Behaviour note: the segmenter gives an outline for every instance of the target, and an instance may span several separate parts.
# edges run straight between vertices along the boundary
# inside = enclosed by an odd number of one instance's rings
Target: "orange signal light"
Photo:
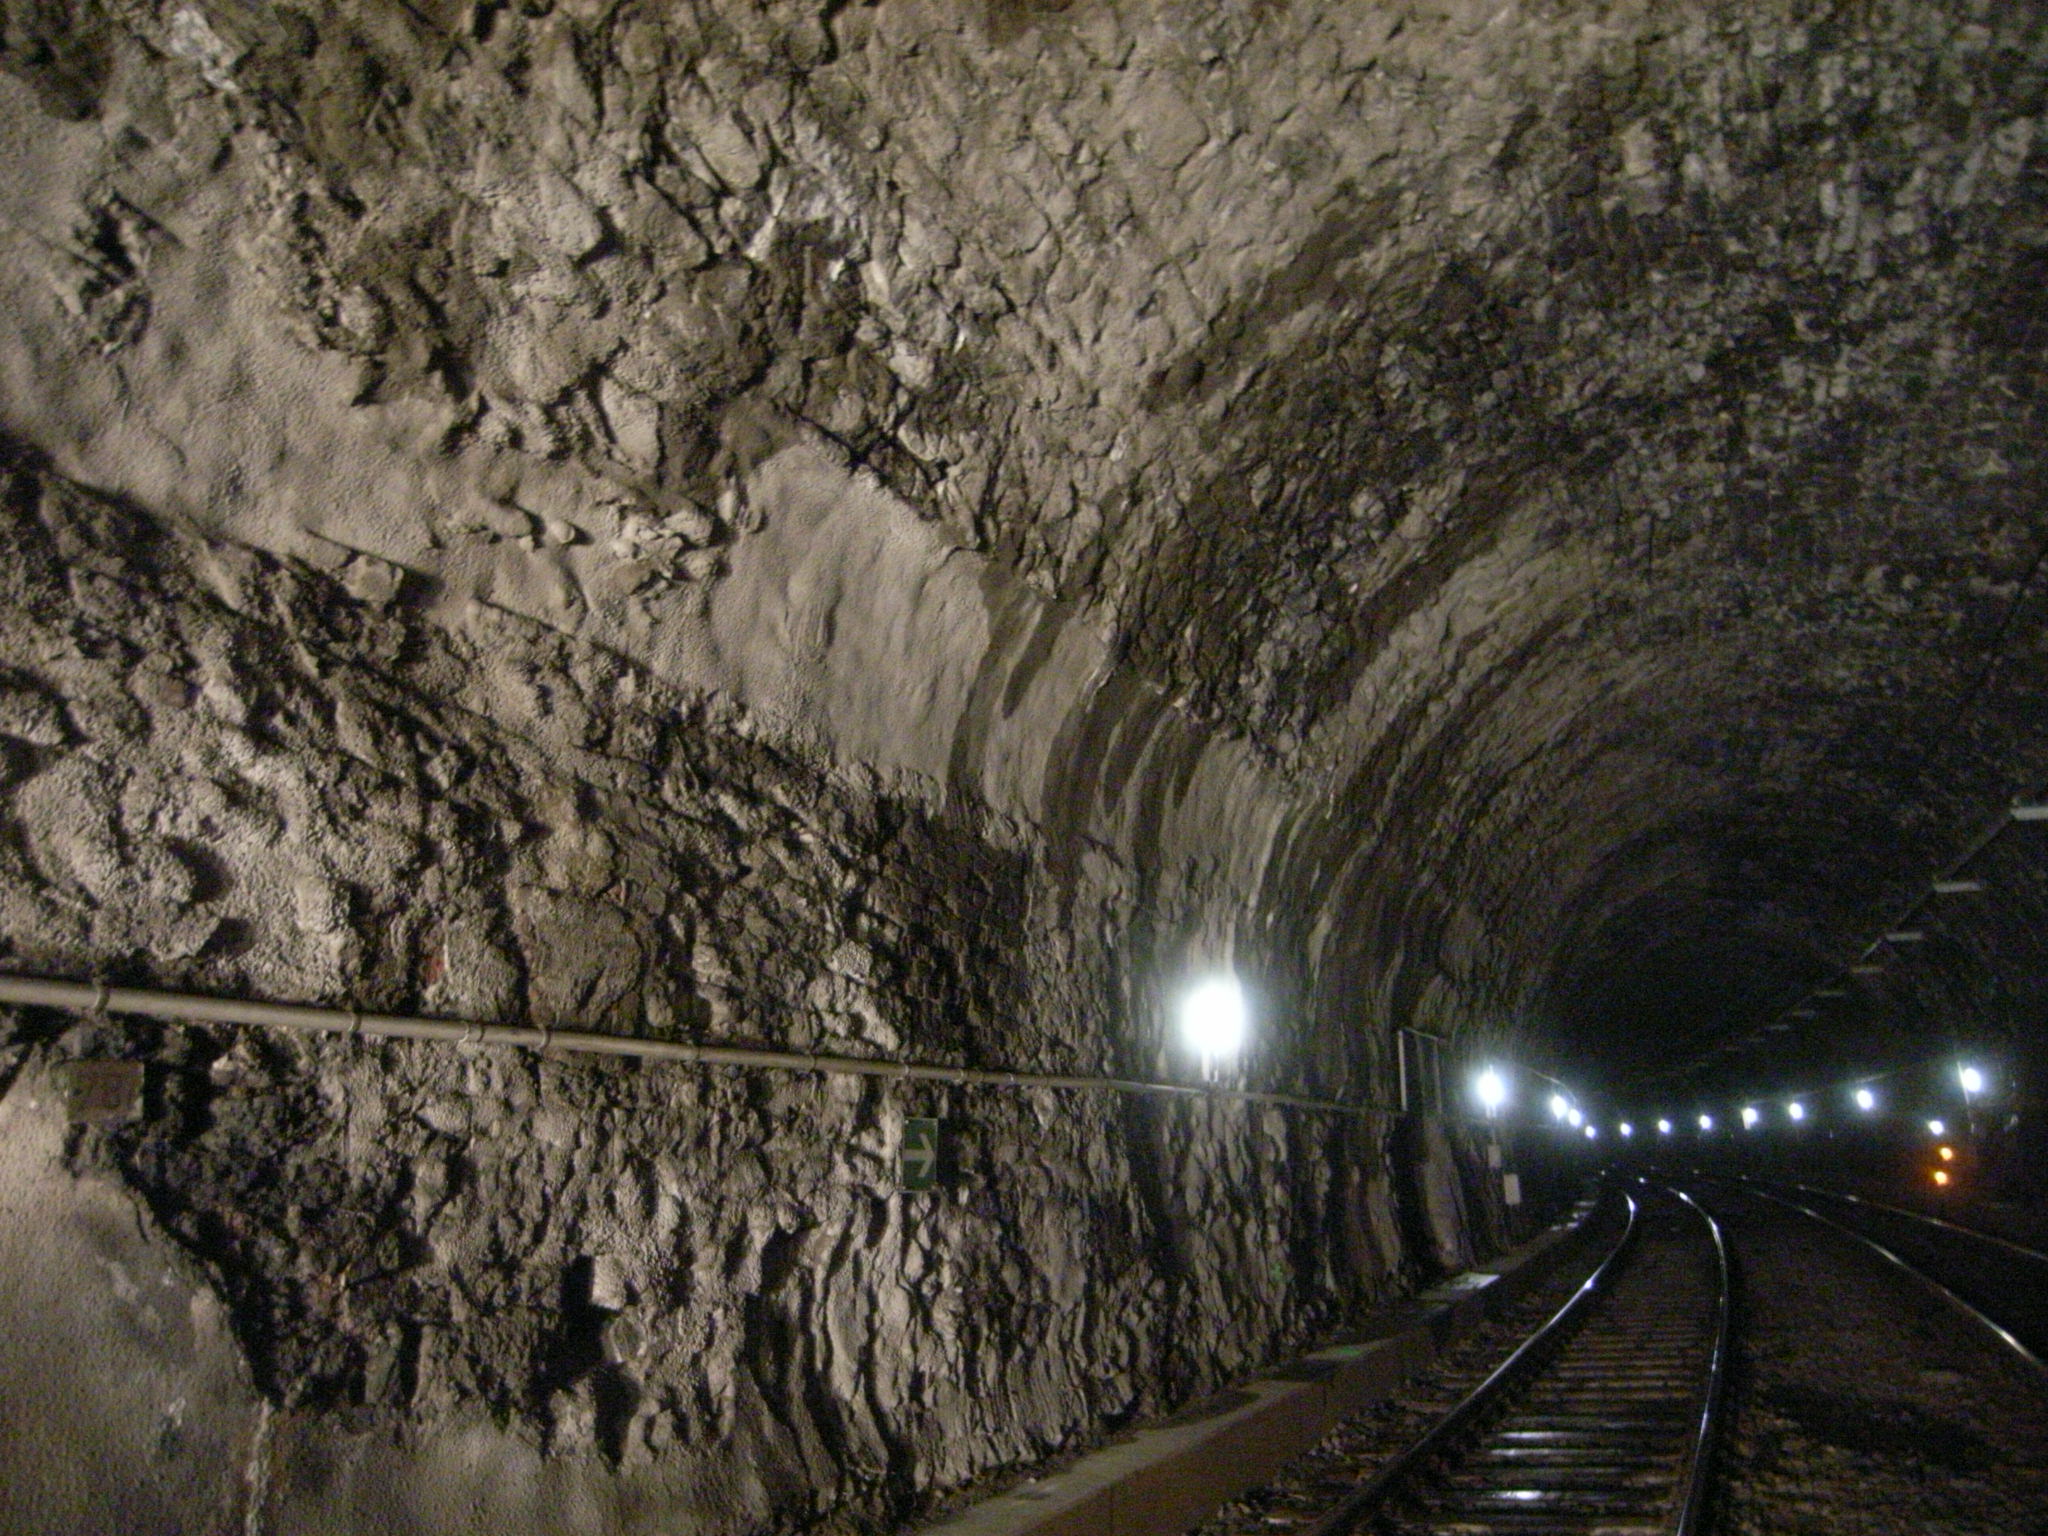
[[[1937,1186],[1946,1187],[1950,1181],[1950,1177],[1946,1169],[1937,1169],[1932,1174],[1933,1181]]]
[[[1953,1148],[1943,1144],[1938,1150],[1939,1157],[1945,1163],[1953,1161],[1955,1154]]]

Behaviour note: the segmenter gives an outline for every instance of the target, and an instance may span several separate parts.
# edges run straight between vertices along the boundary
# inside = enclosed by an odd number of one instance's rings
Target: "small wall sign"
[[[936,1186],[939,1163],[939,1140],[940,1120],[927,1117],[912,1117],[905,1120],[899,1151],[899,1185],[902,1190],[911,1192],[926,1191]]]

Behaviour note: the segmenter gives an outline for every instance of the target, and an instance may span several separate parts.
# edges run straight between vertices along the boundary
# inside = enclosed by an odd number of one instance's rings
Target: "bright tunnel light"
[[[1745,1106],[1740,1110],[1741,1122],[1745,1129],[1753,1129],[1757,1124],[1760,1117],[1758,1110],[1752,1106]],[[1708,1128],[1704,1118],[1702,1124],[1702,1129]]]
[[[1596,1125],[1591,1124],[1587,1124],[1583,1127],[1586,1138],[1590,1140],[1598,1138],[1598,1129]]]
[[[1927,1128],[1930,1134],[1938,1138],[1946,1134],[1945,1122],[1940,1119],[1932,1119],[1927,1122]]]
[[[1247,1032],[1248,1010],[1243,989],[1234,977],[1223,975],[1200,981],[1183,994],[1178,1013],[1184,1043],[1207,1062],[1234,1056],[1243,1048]]]
[[[1563,1120],[1567,1117],[1570,1107],[1567,1101],[1562,1094],[1553,1093],[1548,1102],[1548,1108],[1554,1119]]]
[[[1507,1102],[1508,1092],[1506,1080],[1498,1069],[1490,1066],[1481,1071],[1475,1081],[1475,1094],[1480,1104],[1489,1115],[1496,1112]]]
[[[1656,1123],[1656,1128],[1660,1135],[1670,1135],[1673,1129],[1672,1124],[1668,1119],[1660,1118]]]
[[[1786,1112],[1789,1119],[1795,1123],[1803,1122],[1806,1116],[1806,1109],[1802,1101],[1792,1101],[1787,1105]]]
[[[1876,1097],[1873,1091],[1867,1087],[1859,1087],[1855,1092],[1854,1099],[1859,1110],[1866,1112],[1874,1110],[1876,1103]]]
[[[1583,1112],[1574,1106],[1568,1113],[1568,1122],[1575,1129],[1583,1126],[1585,1118]]]
[[[1713,1116],[1703,1113],[1698,1118],[1698,1127],[1703,1132],[1710,1132],[1714,1126]]]
[[[1620,1136],[1625,1139],[1633,1137],[1633,1127],[1630,1122],[1624,1121],[1619,1123],[1617,1129]]]
[[[1981,1070],[1975,1066],[1965,1065],[1959,1069],[1958,1076],[1960,1084],[1965,1094],[1974,1095],[1982,1092],[1985,1086],[1985,1077]]]

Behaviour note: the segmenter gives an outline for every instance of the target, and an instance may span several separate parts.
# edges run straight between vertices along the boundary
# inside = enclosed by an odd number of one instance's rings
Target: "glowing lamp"
[[[1508,1092],[1506,1080],[1497,1068],[1487,1067],[1479,1073],[1474,1085],[1475,1094],[1480,1104],[1489,1115],[1496,1113],[1507,1102]]]
[[[1243,989],[1233,976],[1218,976],[1197,983],[1182,996],[1179,1009],[1179,1021],[1183,1042],[1207,1063],[1235,1056],[1243,1047],[1247,1033],[1248,1009]]]

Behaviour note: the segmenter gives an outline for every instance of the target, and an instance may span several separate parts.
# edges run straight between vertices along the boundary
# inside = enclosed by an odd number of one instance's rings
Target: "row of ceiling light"
[[[1472,1085],[1473,1096],[1488,1118],[1497,1118],[1513,1100],[1506,1070],[1490,1064],[1477,1072]],[[1589,1140],[1598,1140],[1602,1130],[1559,1084],[1554,1086],[1545,1103],[1553,1125],[1580,1132]],[[1966,1111],[1991,1088],[1991,1081],[1982,1067],[1971,1063],[1958,1063],[1954,1075],[1963,1096]],[[1863,1117],[1880,1114],[1883,1100],[1871,1077],[1855,1084],[1842,1096]],[[1811,1094],[1785,1099],[1782,1111],[1783,1122],[1797,1128],[1812,1119]],[[1755,1130],[1770,1122],[1771,1113],[1754,1102],[1742,1105],[1733,1118],[1745,1130]],[[1702,1110],[1696,1113],[1692,1126],[1700,1135],[1712,1135],[1721,1123],[1715,1112]],[[1659,1115],[1652,1123],[1657,1136],[1671,1136],[1679,1129],[1670,1117]],[[1621,1119],[1612,1123],[1615,1134],[1622,1139],[1633,1139],[1638,1129],[1631,1120]],[[1938,1139],[1948,1134],[1947,1120],[1934,1116],[1925,1121],[1927,1132]]]

